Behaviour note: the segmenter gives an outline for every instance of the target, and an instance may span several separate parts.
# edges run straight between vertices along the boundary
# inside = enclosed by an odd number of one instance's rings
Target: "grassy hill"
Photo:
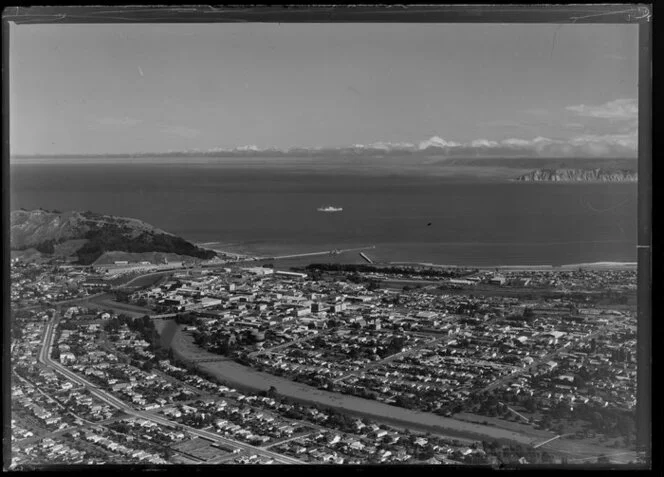
[[[16,210],[11,212],[10,223],[10,245],[12,250],[23,250],[34,249],[43,254],[64,257],[74,257],[79,264],[92,264],[107,252],[121,252],[138,253],[157,252],[206,259],[212,258],[217,254],[213,251],[200,248],[183,239],[137,219],[100,214],[89,212],[69,211],[65,212],[38,209],[30,211]]]

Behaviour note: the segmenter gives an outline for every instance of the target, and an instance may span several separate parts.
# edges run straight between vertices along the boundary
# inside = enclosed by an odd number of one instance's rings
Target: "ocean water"
[[[637,212],[637,184],[584,184],[516,183],[497,180],[452,178],[421,173],[391,174],[386,171],[356,174],[352,169],[316,171],[312,169],[228,166],[209,164],[93,164],[88,162],[80,164],[12,164],[10,170],[11,208],[72,209],[135,217],[197,243],[215,243],[214,248],[265,255],[301,253],[375,245],[367,254],[380,261],[410,261],[477,266],[508,265],[563,264],[602,261],[636,262]],[[318,213],[317,208],[330,205],[344,208],[340,213]],[[355,252],[346,261],[362,261]],[[311,261],[325,261],[323,256]]]

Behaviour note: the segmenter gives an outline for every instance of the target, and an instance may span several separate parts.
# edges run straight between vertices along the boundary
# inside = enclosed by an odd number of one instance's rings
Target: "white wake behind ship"
[[[343,211],[343,208],[339,207],[329,206],[323,206],[316,209],[320,212],[326,212],[328,213],[339,212]]]

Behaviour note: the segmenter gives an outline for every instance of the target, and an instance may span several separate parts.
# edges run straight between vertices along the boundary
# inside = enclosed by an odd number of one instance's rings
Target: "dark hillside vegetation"
[[[202,259],[209,259],[217,255],[213,251],[200,248],[179,237],[165,234],[145,232],[134,238],[128,238],[123,229],[107,225],[99,229],[87,231],[85,238],[89,240],[76,252],[79,263],[85,265],[93,263],[106,251],[120,251],[132,253],[153,252],[173,253],[190,256]]]

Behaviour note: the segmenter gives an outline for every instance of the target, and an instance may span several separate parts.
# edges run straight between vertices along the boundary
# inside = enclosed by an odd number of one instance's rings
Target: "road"
[[[500,406],[501,405],[504,405],[508,410],[522,419],[527,423],[530,423],[530,420],[526,417],[516,411],[512,408],[499,401]],[[552,438],[551,440],[556,439],[554,438]],[[557,436],[556,438],[559,437],[561,436]],[[547,441],[545,442],[550,442],[548,441]]]
[[[296,344],[304,342],[309,341],[317,337],[321,337],[329,333],[329,331],[327,332],[309,335],[298,339],[269,348],[256,351],[248,354],[249,359],[259,355],[272,353],[279,350],[283,349]]]
[[[535,371],[541,364],[545,363],[567,349],[567,346],[562,346],[541,358],[535,361],[530,365],[528,367],[519,369],[512,373],[494,381],[482,389],[478,390],[478,393],[482,393],[490,391],[502,385],[509,383],[517,377],[523,374]],[[583,338],[586,340],[590,339],[605,332],[609,328],[605,326]]]
[[[262,448],[269,448],[295,440],[302,438],[305,438],[319,431],[309,431],[311,432],[302,433],[295,436],[290,437],[286,438],[264,445]]]
[[[464,432],[471,432],[476,435],[475,440],[483,435],[514,440],[524,443],[532,443],[532,437],[506,430],[474,424],[464,423],[452,419],[424,413],[416,413],[377,402],[355,399],[350,396],[325,393],[319,390],[311,390],[315,395],[309,397],[316,402],[326,403],[336,408],[340,407],[346,409],[376,418],[380,421],[387,421],[387,416],[395,417],[396,421],[390,423],[399,427],[418,428],[422,425],[431,426],[431,431],[437,434],[441,432],[440,426],[446,430],[457,429]],[[267,455],[258,448],[227,439],[210,432],[187,428],[191,435],[196,435],[237,448],[244,452],[250,452],[254,454]],[[185,427],[149,412],[141,412],[133,410],[122,401],[115,399],[114,406],[122,410],[126,413],[167,425]],[[274,385],[285,395],[293,395],[290,388],[298,385],[288,382],[287,386],[282,380]],[[298,463],[303,462],[273,453],[267,457],[273,458],[279,462]],[[271,380],[262,381],[261,390],[273,382]],[[105,393],[93,394],[108,399],[114,399]],[[294,395],[300,400],[301,394],[298,388]],[[48,328],[50,337],[53,330],[52,322]],[[76,375],[74,381],[81,383],[82,379]],[[364,407],[346,402],[363,403]],[[242,377],[249,371],[242,367],[243,371]],[[88,383],[87,387],[92,391],[94,387]],[[406,413],[407,417],[396,417]],[[434,340],[423,345],[430,345]],[[395,355],[387,358],[395,359]],[[454,338],[443,336],[442,338]],[[226,379],[227,373],[223,373]]]
[[[218,464],[222,463],[239,458],[246,455],[247,453],[246,451],[242,451],[237,453],[231,454],[223,455],[211,460],[209,463],[212,464]],[[262,446],[263,449],[269,448],[275,446],[312,435],[315,431],[304,433],[294,436],[282,439],[266,445]]]
[[[512,432],[485,426],[473,425],[472,426],[465,423],[460,423],[467,427],[472,427],[474,431],[478,434],[498,437],[498,435],[523,442],[525,436]],[[200,435],[205,438],[212,439],[222,442],[231,442],[231,444],[237,448],[243,448],[248,449],[247,452],[251,452],[258,453],[253,449],[260,449],[230,440],[225,439],[215,434],[205,431],[200,431],[192,429],[192,435]],[[115,400],[124,407],[119,407],[119,405],[113,406],[124,410],[127,414],[138,415],[144,418],[158,422],[156,419],[160,419],[169,424],[164,425],[176,425],[180,427],[185,427],[162,418],[147,412],[139,413],[130,408],[123,401]],[[371,414],[373,418],[376,414],[383,415],[378,409],[386,408],[390,408],[390,412],[385,414],[386,416],[391,414],[394,412],[405,412],[400,408],[392,409],[392,406],[385,406],[372,400],[371,402],[367,403],[368,409],[366,412]],[[410,427],[413,423],[416,417],[426,419],[427,425],[433,425],[431,421],[446,421],[451,429],[455,429],[457,426],[453,425],[453,422],[458,423],[451,419],[444,419],[437,416],[424,416],[424,413],[420,416],[410,416],[410,412],[408,422]],[[496,387],[500,385],[504,382],[514,378],[518,375],[528,371],[530,369],[524,369],[512,375],[508,376],[493,383],[490,386]],[[538,364],[546,361],[564,350],[566,348],[561,348],[556,350],[538,361]],[[336,406],[340,405],[338,401],[350,399],[346,396],[340,397],[335,395],[331,400],[336,401],[329,404]],[[323,397],[327,396],[327,393],[322,393],[319,391],[313,391],[318,393],[314,398],[313,398],[316,402],[320,402],[324,401]],[[288,391],[285,384],[280,384],[281,382],[276,384],[278,389]],[[599,334],[602,331],[598,331],[585,338],[588,339],[595,335]],[[263,388],[267,386],[267,381],[263,381]],[[91,297],[86,297],[78,300],[85,300]],[[385,359],[394,359],[394,355]],[[112,398],[112,396],[106,396],[104,397]],[[343,405],[340,407],[344,408],[347,406]],[[201,435],[201,433],[205,433],[208,435]],[[320,397],[318,394],[325,394]],[[280,456],[279,458],[284,458],[284,456]],[[77,380],[73,379],[73,381],[78,382]],[[53,366],[57,366],[56,362]],[[289,382],[289,386],[293,385]],[[102,401],[107,402],[103,398]],[[52,329],[49,330],[52,334]],[[289,392],[284,393],[289,395]],[[302,463],[299,460],[297,463]],[[299,396],[299,392],[296,394]],[[60,372],[64,374],[61,370]]]
[[[20,380],[28,384],[34,388],[38,392],[47,398],[51,402],[53,403],[61,409],[80,421],[89,425],[94,423],[85,419],[70,411],[66,411],[66,408],[59,402],[54,398],[46,393],[42,390],[36,385],[27,379],[21,376],[15,371],[13,370],[13,374]]]
[[[86,295],[88,296],[74,298],[57,302],[43,303],[22,307],[19,309],[27,311],[37,309],[51,308],[63,306],[69,304],[73,304],[87,301],[96,297],[99,297],[107,294],[107,292],[101,292],[91,295]]]
[[[561,435],[557,435],[547,440],[533,446],[534,449],[536,449],[549,443],[553,441],[562,437],[564,437]],[[572,434],[568,434],[566,435],[570,435]]]
[[[450,341],[454,339],[456,335],[446,335],[426,342],[409,349],[389,356],[383,359],[369,363],[365,366],[333,380],[334,384],[350,377],[365,372],[369,369],[382,365],[393,360],[413,354],[419,351],[423,348],[433,345],[444,340]]]
[[[148,420],[169,427],[185,429],[189,434],[257,454],[271,458],[278,462],[286,464],[305,464],[301,460],[281,455],[265,449],[223,437],[211,432],[194,428],[174,422],[150,412],[135,410],[123,401],[100,389],[95,385],[61,365],[51,360],[50,355],[55,328],[58,321],[57,317],[48,323],[45,333],[43,345],[38,358],[40,363],[50,367],[70,380],[84,387],[93,395],[102,401],[128,414]]]

